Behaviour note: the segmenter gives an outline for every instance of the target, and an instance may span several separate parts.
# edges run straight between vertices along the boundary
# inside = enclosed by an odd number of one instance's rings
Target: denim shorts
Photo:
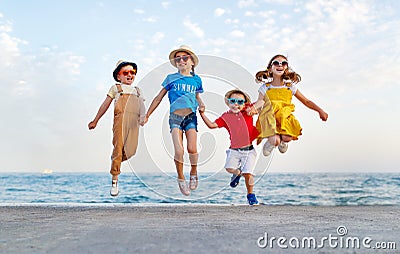
[[[197,127],[198,123],[197,122],[197,118],[196,113],[193,112],[185,116],[181,116],[173,113],[171,113],[169,117],[169,122],[170,130],[171,132],[173,128],[178,128],[183,131],[186,131],[190,129],[195,129],[197,133]]]

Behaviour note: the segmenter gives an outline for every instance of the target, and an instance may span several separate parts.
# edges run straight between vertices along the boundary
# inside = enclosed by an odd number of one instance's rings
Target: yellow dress
[[[257,129],[260,133],[257,139],[257,143],[260,143],[263,138],[266,138],[275,134],[286,135],[291,136],[296,141],[301,134],[302,129],[299,122],[292,113],[295,109],[295,105],[292,102],[292,92],[289,87],[285,88],[274,88],[269,85],[271,84],[266,84],[268,88],[264,98],[265,104],[260,113],[256,125]]]

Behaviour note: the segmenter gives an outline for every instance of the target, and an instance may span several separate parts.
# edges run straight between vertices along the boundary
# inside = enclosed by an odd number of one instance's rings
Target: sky
[[[132,60],[139,65],[135,83],[144,91],[147,107],[161,87],[161,82],[166,75],[176,71],[168,62],[169,52],[183,44],[188,45],[201,57],[197,72],[202,75],[205,92],[202,96],[211,118],[225,111],[224,105],[215,107],[229,87],[236,86],[245,89],[255,101],[259,85],[254,82],[255,72],[265,69],[271,57],[278,53],[288,56],[289,64],[303,78],[297,87],[308,98],[324,109],[330,115],[327,122],[321,121],[317,113],[307,108],[294,98],[295,115],[303,127],[303,134],[298,141],[290,142],[287,154],[276,152],[270,160],[260,159],[266,169],[273,172],[400,172],[400,162],[398,149],[400,118],[400,1],[340,0],[309,1],[285,0],[190,1],[186,0],[168,1],[127,0],[115,1],[78,0],[60,1],[41,0],[35,1],[22,0],[14,1],[0,0],[0,113],[1,117],[0,136],[1,172],[41,172],[44,168],[58,172],[109,172],[112,147],[112,107],[107,111],[95,130],[88,131],[87,125],[94,117],[108,90],[113,83],[112,72],[118,59]],[[158,117],[151,117],[148,124],[141,129],[140,153],[146,149],[152,159],[162,158],[154,164],[166,171],[174,169],[172,161],[168,158],[169,134],[165,119],[168,103],[166,97],[157,112],[165,120],[160,124]],[[223,130],[208,130],[199,122],[199,145],[205,153],[210,151],[213,157],[224,159],[228,136]],[[132,162],[135,168],[152,171],[153,164],[140,154]],[[205,163],[199,170],[214,170]],[[218,145],[216,149],[209,149],[216,141]],[[154,139],[161,134],[162,143]],[[238,79],[234,76],[243,73]]]

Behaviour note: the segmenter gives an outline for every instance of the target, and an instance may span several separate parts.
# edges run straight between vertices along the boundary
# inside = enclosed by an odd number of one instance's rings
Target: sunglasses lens
[[[286,61],[284,61],[280,62],[276,60],[272,62],[271,65],[277,66],[281,66],[279,65],[284,66],[288,66],[288,62]]]
[[[237,103],[239,105],[243,105],[245,101],[246,100],[241,99],[232,98],[228,99],[228,100],[230,104],[235,104]]]
[[[182,59],[183,61],[186,62],[188,61],[190,56],[186,55],[184,56],[180,56],[175,58],[175,62],[179,63]]]
[[[124,71],[123,70],[122,75],[127,76],[130,74],[133,75],[137,74],[136,73],[136,72],[132,70],[130,71]]]

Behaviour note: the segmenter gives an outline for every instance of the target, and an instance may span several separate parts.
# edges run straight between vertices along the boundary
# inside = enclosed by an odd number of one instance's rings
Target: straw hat
[[[229,105],[228,100],[231,96],[233,94],[241,94],[243,95],[245,99],[245,103],[250,103],[251,101],[250,96],[246,93],[238,89],[236,89],[228,91],[225,95],[225,101],[226,105]]]
[[[116,65],[116,67],[114,71],[113,72],[113,76],[115,80],[115,81],[119,82],[118,78],[117,80],[117,75],[118,75],[122,67],[129,65],[133,67],[133,70],[134,68],[137,72],[137,67],[136,63],[126,61],[122,60],[119,60]]]
[[[194,63],[194,67],[196,67],[198,65],[199,61],[198,57],[196,55],[189,46],[183,45],[182,45],[177,49],[173,50],[169,55],[169,59],[171,63],[174,67],[177,67],[175,60],[174,60],[176,53],[181,52],[185,52],[189,54],[192,58]]]

